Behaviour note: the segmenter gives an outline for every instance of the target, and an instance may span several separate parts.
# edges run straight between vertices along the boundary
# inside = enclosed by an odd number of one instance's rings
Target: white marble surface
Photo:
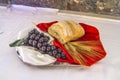
[[[58,10],[46,9],[40,8],[42,9],[36,8],[24,8],[22,5],[22,8],[18,7],[15,4],[14,8],[10,9],[7,9],[3,7],[0,7],[0,79],[3,80],[120,80],[120,34],[119,36],[120,30],[120,21],[118,20],[114,20],[98,18],[74,15],[65,14],[59,13],[57,15]],[[30,26],[34,26],[33,22],[34,23],[36,24],[40,22],[47,22],[55,20],[64,20],[66,19],[70,19],[74,20],[78,22],[81,22],[93,25],[97,27],[98,28],[100,32],[101,40],[107,53],[107,56],[102,60],[96,64],[88,68],[74,67],[35,67],[24,64],[19,60],[16,53],[15,48],[11,48],[9,47],[9,43],[15,40],[19,31],[25,28],[29,28]]]

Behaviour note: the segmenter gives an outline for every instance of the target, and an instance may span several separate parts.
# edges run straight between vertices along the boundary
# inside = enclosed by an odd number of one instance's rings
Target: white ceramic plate
[[[16,47],[17,53],[18,53],[18,57],[25,63],[36,66],[41,66],[53,64],[56,60],[55,58],[47,54],[43,54],[36,50],[34,49],[36,48],[25,46],[19,46],[21,47]],[[27,37],[28,33],[29,32],[33,29],[37,27],[32,27],[28,29],[25,29],[19,32],[18,37],[18,39],[21,39]],[[53,40],[53,38],[48,34],[44,32],[43,31],[44,34],[50,37],[50,41],[48,43],[52,44]],[[38,29],[37,30],[40,32],[43,32]]]

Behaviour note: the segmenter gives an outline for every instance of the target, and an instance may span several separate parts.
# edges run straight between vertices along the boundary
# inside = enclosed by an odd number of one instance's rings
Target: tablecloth
[[[100,18],[86,16],[80,15],[61,13],[56,9],[30,7],[13,5],[13,7],[12,8],[0,7],[0,79],[3,80],[120,80],[120,34],[119,36],[120,30],[120,20],[116,20]],[[15,40],[16,40],[18,32],[21,30],[25,29],[23,28],[28,28],[37,24],[41,22],[48,22],[58,20],[58,21],[63,20],[67,20],[69,19],[74,20],[77,22],[79,22],[89,24],[97,27],[100,33],[101,40],[105,49],[107,53],[107,56],[102,60],[90,67],[85,68],[87,67],[75,66],[62,66],[52,67],[54,66],[48,67],[39,67],[29,66],[21,62],[16,53],[15,48],[10,48],[8,44]]]

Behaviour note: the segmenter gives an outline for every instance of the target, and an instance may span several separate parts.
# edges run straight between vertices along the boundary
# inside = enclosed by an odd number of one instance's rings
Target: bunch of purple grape
[[[48,43],[50,39],[50,37],[45,35],[44,33],[40,33],[37,29],[35,29],[31,30],[28,34],[28,37],[25,39],[24,44],[28,46],[31,46],[38,49],[38,50],[44,54],[50,54],[48,55],[52,56],[56,58],[59,58],[66,59],[65,53],[59,48],[53,45],[51,45]]]

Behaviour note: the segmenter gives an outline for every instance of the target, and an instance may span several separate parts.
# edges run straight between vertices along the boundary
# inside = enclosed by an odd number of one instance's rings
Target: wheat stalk
[[[70,52],[70,55],[82,65],[89,65],[88,60],[85,58],[88,58],[93,61],[96,61],[96,58],[103,58],[104,56],[104,55],[100,53],[104,51],[99,48],[100,44],[100,41],[78,41],[76,42],[69,42],[65,44],[66,49]]]

